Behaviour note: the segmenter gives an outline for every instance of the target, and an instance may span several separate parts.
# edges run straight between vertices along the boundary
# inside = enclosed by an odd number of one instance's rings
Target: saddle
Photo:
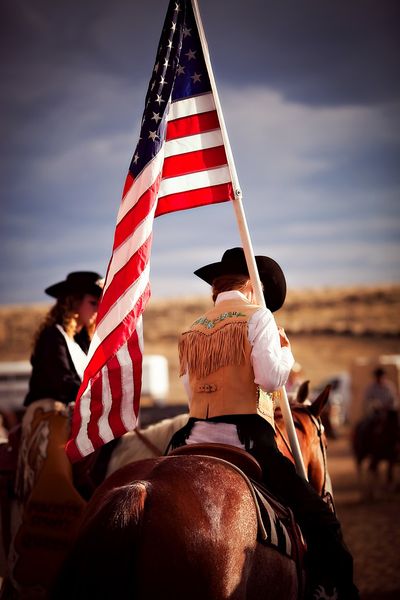
[[[257,513],[259,542],[274,547],[281,553],[295,561],[298,565],[302,565],[306,547],[305,542],[291,510],[279,502],[262,483],[262,468],[256,459],[246,451],[236,447],[217,443],[207,443],[205,444],[194,444],[182,446],[171,451],[168,456],[194,455],[199,456],[206,456],[227,464],[239,472],[246,482],[252,495]]]

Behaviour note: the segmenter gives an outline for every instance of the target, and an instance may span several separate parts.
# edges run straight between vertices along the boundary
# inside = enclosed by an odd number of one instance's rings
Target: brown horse
[[[309,392],[309,381],[305,381],[299,389],[295,403],[291,405],[291,411],[306,471],[308,480],[321,497],[332,495],[331,482],[327,466],[327,441],[320,416],[329,399],[330,386],[326,386],[316,399],[311,403],[307,400]],[[277,434],[277,444],[280,451],[288,458],[294,462],[288,441],[287,434],[281,411],[275,410],[275,423]]]
[[[398,410],[381,410],[367,416],[356,425],[352,433],[352,447],[357,466],[360,487],[365,497],[370,499],[374,496],[379,480],[379,463],[386,463],[386,485],[389,490],[394,487],[394,468],[400,457],[400,422]],[[369,461],[367,470],[368,478],[364,482],[363,471],[363,463]]]
[[[298,598],[298,581],[296,563],[271,547],[258,543],[258,522],[253,498],[245,479],[233,467],[206,456],[170,456],[159,459],[151,459],[128,465],[110,477],[92,499],[77,543],[66,565],[53,595],[54,600],[119,598],[144,599],[157,598],[180,600],[264,599],[289,600]]]
[[[209,456],[177,455],[144,460],[125,466],[106,479],[94,495],[88,506],[78,539],[61,573],[53,593],[54,600],[127,598],[138,600],[161,598],[168,600],[250,600],[254,599],[293,600],[302,596],[302,565],[270,544],[260,543],[256,504],[247,480],[234,466]],[[309,444],[320,453],[318,429],[313,423],[311,427],[299,425],[304,441],[308,435],[318,440]],[[301,407],[299,424],[315,418],[309,408]],[[308,458],[306,468],[314,461]]]

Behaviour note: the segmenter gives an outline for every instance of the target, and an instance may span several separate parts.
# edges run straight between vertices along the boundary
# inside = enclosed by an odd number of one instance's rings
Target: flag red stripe
[[[114,276],[111,283],[104,293],[101,304],[100,303],[97,323],[99,326],[101,322],[111,308],[125,292],[128,288],[132,286],[139,277],[147,265],[150,257],[150,252],[152,240],[152,233],[145,242],[130,258]]]
[[[99,434],[99,429],[98,422],[102,414],[103,408],[102,402],[91,402],[90,407],[91,413],[87,428],[89,438],[95,449],[103,444],[102,439]],[[99,372],[96,377],[93,378],[91,382],[91,393],[92,397],[102,398],[102,379],[101,372]]]
[[[108,419],[110,427],[113,431],[120,430],[118,431],[124,430],[124,425],[121,416],[121,401],[123,392],[122,388],[121,369],[120,364],[116,356],[113,356],[107,364],[108,376],[112,399],[113,399]]]
[[[124,199],[129,190],[132,186],[134,181],[134,179],[131,173],[129,171],[125,181],[125,182],[122,195],[122,200]]]
[[[142,378],[142,355],[139,344],[137,331],[135,330],[131,337],[128,341],[128,350],[132,360],[133,366],[134,390],[134,413],[137,418],[139,410],[140,396],[141,392]]]
[[[131,209],[124,216],[117,225],[115,233],[113,249],[118,248],[128,237],[132,236],[137,228],[147,216],[152,208],[157,197],[157,192],[159,188],[159,184],[161,179],[161,175],[159,175],[153,185],[148,188],[137,201]]]
[[[172,194],[159,199],[156,211],[156,216],[179,210],[183,210],[198,207],[204,205],[214,204],[234,199],[234,195],[233,188],[231,183],[227,183],[216,186],[187,191],[182,193]]]
[[[66,445],[65,449],[69,459],[72,463],[78,462],[82,458],[82,454],[81,453],[78,449],[75,441],[76,437],[75,436],[70,438]]]
[[[224,146],[219,146],[219,147],[203,150],[191,152],[171,157],[166,158],[164,162],[163,172],[162,174],[164,178],[179,176],[220,166],[227,164],[227,160]]]
[[[166,141],[182,137],[184,137],[221,128],[220,127],[216,110],[208,112],[193,115],[168,122],[166,134]]]

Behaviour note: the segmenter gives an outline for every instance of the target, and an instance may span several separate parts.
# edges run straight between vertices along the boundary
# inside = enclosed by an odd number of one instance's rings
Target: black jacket
[[[32,370],[29,386],[29,391],[23,404],[27,406],[37,400],[48,398],[56,400],[66,404],[75,401],[81,381],[72,361],[64,337],[55,324],[44,329],[40,335],[31,358]],[[78,335],[75,339],[86,353],[88,348],[88,343],[84,335]]]

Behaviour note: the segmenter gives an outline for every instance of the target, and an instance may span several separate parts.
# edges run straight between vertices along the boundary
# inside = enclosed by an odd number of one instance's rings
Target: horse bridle
[[[323,441],[324,425],[323,425],[320,417],[315,417],[309,410],[308,412],[312,421],[316,428],[323,460],[324,476],[323,480],[323,484],[321,492],[321,497],[325,499],[325,495],[330,492],[326,492],[327,470],[327,460],[326,447]]]

